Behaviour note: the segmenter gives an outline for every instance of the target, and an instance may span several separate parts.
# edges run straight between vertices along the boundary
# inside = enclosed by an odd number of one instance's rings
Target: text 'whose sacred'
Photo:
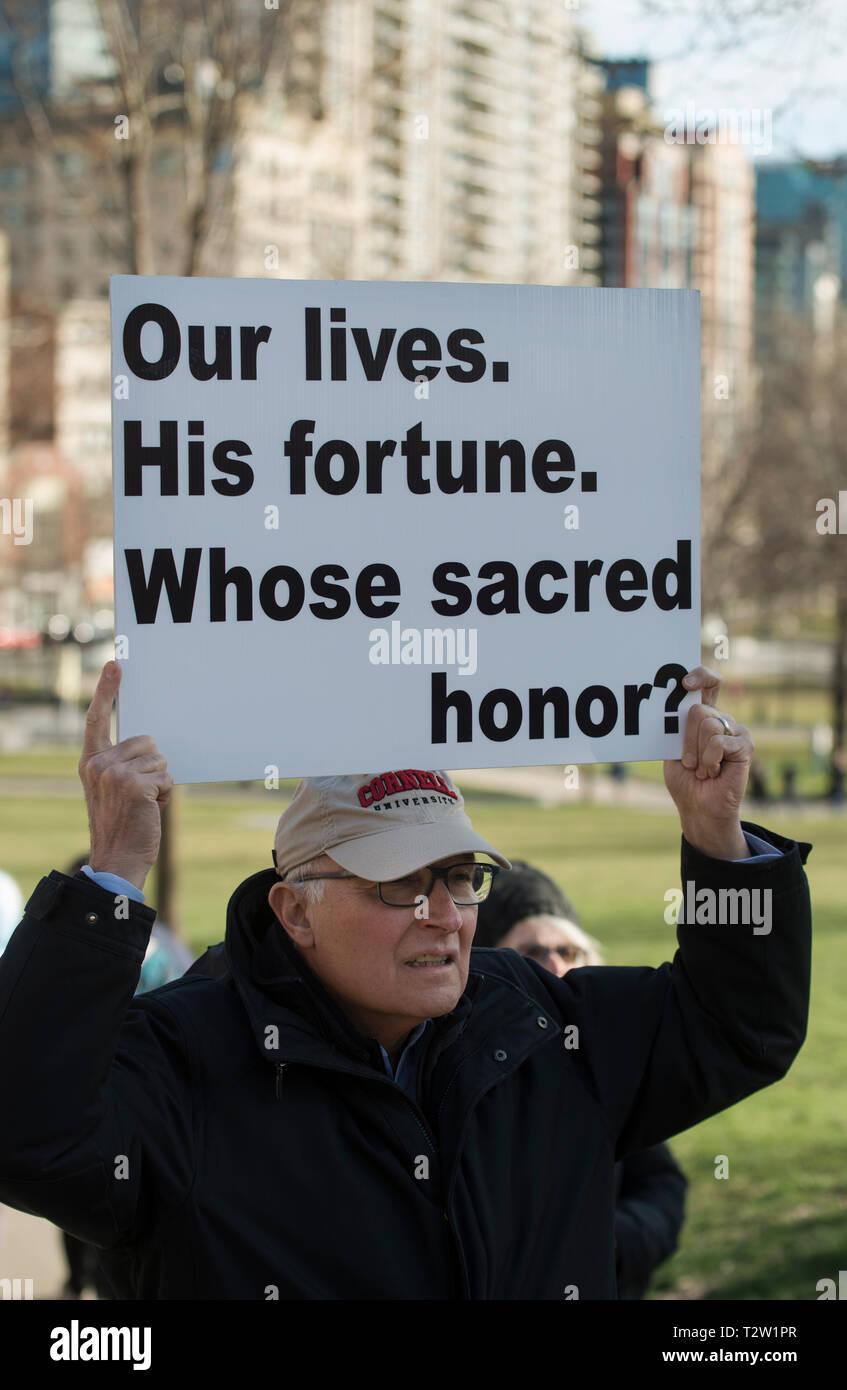
[[[571,612],[586,613],[605,600],[613,610],[624,614],[640,610],[648,600],[648,587],[656,609],[667,612],[692,608],[691,540],[676,541],[676,556],[657,560],[651,572],[635,558],[627,557],[608,563],[598,558],[571,562],[571,572],[558,560],[540,560],[529,566],[523,578],[514,563],[496,559],[479,566],[475,595],[468,567],[458,560],[441,563],[432,572],[432,588],[443,597],[430,599],[432,610],[444,617],[462,616],[474,605],[483,617],[520,613],[522,601],[536,614],[555,614],[564,610],[572,598]],[[163,587],[174,624],[193,621],[204,547],[188,547],[183,553],[180,571],[172,548],[156,548],[146,572],[143,551],[129,547],[124,553],[137,624],[156,623]],[[399,576],[393,566],[377,563],[366,565],[354,580],[343,565],[327,563],[312,569],[308,582],[315,599],[307,605],[313,616],[327,621],[344,617],[354,604],[368,618],[387,618],[397,611],[402,594]],[[226,547],[209,547],[208,552],[209,622],[225,622],[234,615],[237,622],[254,621],[254,582],[251,570],[241,564],[227,566]],[[258,592],[261,611],[273,621],[289,621],[299,615],[306,604],[306,580],[295,566],[280,564],[270,567],[259,579]],[[571,589],[555,587],[568,581]]]

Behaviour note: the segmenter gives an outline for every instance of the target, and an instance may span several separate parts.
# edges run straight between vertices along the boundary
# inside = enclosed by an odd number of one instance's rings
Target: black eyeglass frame
[[[446,867],[436,868],[426,867],[431,876],[427,890],[408,903],[389,902],[383,897],[382,890],[384,883],[396,882],[401,880],[377,881],[376,885],[379,898],[386,905],[394,907],[413,907],[418,905],[420,897],[429,898],[436,881],[443,880],[453,903],[458,906],[477,906],[489,896],[495,875],[501,871],[500,865],[483,864],[472,861],[463,861]],[[447,881],[448,874],[454,869],[472,867],[483,871],[487,876],[487,888],[482,897],[478,897],[472,902],[460,902],[453,897]],[[311,875],[301,879],[284,880],[293,884],[324,879],[353,879],[361,876],[346,872],[332,872],[327,874]]]

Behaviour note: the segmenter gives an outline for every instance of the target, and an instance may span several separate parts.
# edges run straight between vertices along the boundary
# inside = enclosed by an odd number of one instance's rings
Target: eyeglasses
[[[519,954],[541,961],[556,954],[565,962],[572,965],[578,965],[585,962],[587,958],[587,952],[581,948],[570,944],[564,944],[554,947],[546,947],[537,943],[533,943],[519,948]]]
[[[488,896],[494,876],[500,871],[500,866],[470,862],[455,864],[445,868],[424,868],[402,878],[376,883],[379,899],[387,905],[398,907],[418,906],[421,899],[430,897],[436,880],[444,880],[453,903],[460,906],[478,905]],[[310,876],[300,879],[287,881],[294,883],[313,881],[319,879],[351,879],[359,876],[350,873],[338,872]]]

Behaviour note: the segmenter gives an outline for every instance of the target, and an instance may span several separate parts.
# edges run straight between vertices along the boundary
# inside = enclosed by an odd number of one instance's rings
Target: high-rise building
[[[714,498],[737,460],[754,408],[756,391],[753,358],[753,263],[754,219],[753,168],[741,145],[700,138],[692,131],[669,132],[656,117],[650,98],[648,65],[640,59],[595,62],[605,81],[603,96],[601,264],[603,283],[612,287],[692,288],[700,291],[701,347],[701,448],[704,530],[708,536]]]
[[[753,167],[744,149],[734,144],[707,144],[691,147],[691,199],[697,214],[697,233],[693,252],[692,283],[701,292],[703,478],[712,484],[713,494],[734,472],[756,409],[757,383],[753,354],[755,208]]]
[[[812,319],[817,302],[816,288],[824,277],[835,286],[842,305],[847,299],[847,157],[823,165],[807,163],[762,163],[756,170],[756,352],[762,360],[772,353],[777,335],[776,320],[790,315]]]
[[[28,460],[39,467],[38,494],[52,536],[71,487],[82,501],[87,534],[64,545],[65,555],[85,555],[88,541],[108,534],[111,473],[107,447],[109,351],[106,326],[109,275],[148,268],[155,273],[599,285],[602,78],[586,59],[573,8],[555,0],[288,0],[275,21],[285,26],[282,50],[262,82],[247,73],[239,88],[234,134],[218,145],[208,169],[202,217],[192,216],[189,193],[198,168],[182,108],[186,72],[164,45],[150,80],[156,92],[141,218],[131,199],[141,146],[120,107],[120,89],[93,0],[39,0],[27,10],[17,43],[0,44],[0,218],[8,230],[15,398],[24,404],[12,423],[19,483]],[[246,51],[256,53],[262,6],[255,0],[241,0],[237,23]],[[208,62],[191,75],[193,99],[214,100],[221,74]],[[32,450],[26,424],[33,420],[46,447]],[[22,62],[32,79],[21,87]]]
[[[11,398],[10,367],[9,256],[9,244],[7,235],[0,228],[0,493],[2,495],[9,461],[10,411]]]
[[[311,71],[314,98],[297,106],[262,94],[253,101],[241,160],[237,163],[231,250],[236,273],[333,278],[593,283],[594,194],[600,183],[592,169],[601,115],[570,9],[560,4],[498,4],[490,0],[378,0],[352,5],[343,0],[327,0],[318,27],[292,34],[292,44],[304,43],[303,85]],[[307,61],[319,47],[323,61]]]
[[[0,4],[0,116],[15,112],[29,101],[47,102],[85,100],[95,85],[112,76],[114,68],[104,41],[96,0],[3,0]]]
[[[21,83],[25,82],[34,97],[44,101],[50,94],[50,0],[32,0],[25,6],[18,0],[8,3],[4,0],[0,7],[0,114],[5,114],[18,108],[21,102]]]

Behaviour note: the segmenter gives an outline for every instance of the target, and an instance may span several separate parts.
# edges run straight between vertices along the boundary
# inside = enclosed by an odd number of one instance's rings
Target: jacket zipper
[[[437,1151],[434,1137],[427,1124],[425,1117],[415,1101],[398,1087],[413,1111],[416,1121],[424,1134],[433,1155],[437,1157]],[[324,1068],[315,1063],[301,1063],[297,1065],[316,1066],[321,1070],[336,1070],[348,1075],[360,1076],[362,1080],[369,1081],[384,1082],[397,1085],[386,1076],[382,1076],[376,1073],[372,1076],[363,1076],[358,1072],[352,1072],[345,1068]],[[282,1072],[288,1063],[284,1062],[275,1062],[274,1066],[275,1078],[275,1097],[278,1101],[281,1097]]]
[[[448,1210],[449,1194],[447,1194],[442,1209],[442,1214],[445,1224],[448,1255],[452,1257],[452,1263],[457,1266],[463,1288],[461,1297],[470,1299],[469,1284],[466,1266],[458,1237],[453,1227]],[[427,1125],[425,1117],[416,1102],[399,1088],[413,1111],[415,1119],[429,1146],[434,1157],[438,1157],[434,1136]],[[287,1063],[277,1061],[274,1065],[275,1077],[275,1099],[280,1100],[282,1073]],[[374,1073],[372,1077],[361,1076],[361,1080],[369,1080],[391,1084],[391,1078]],[[359,1072],[354,1073],[345,1068],[318,1068],[324,1070],[337,1070],[349,1075],[362,1076]],[[314,1066],[318,1064],[313,1063],[305,1063],[300,1065]]]

